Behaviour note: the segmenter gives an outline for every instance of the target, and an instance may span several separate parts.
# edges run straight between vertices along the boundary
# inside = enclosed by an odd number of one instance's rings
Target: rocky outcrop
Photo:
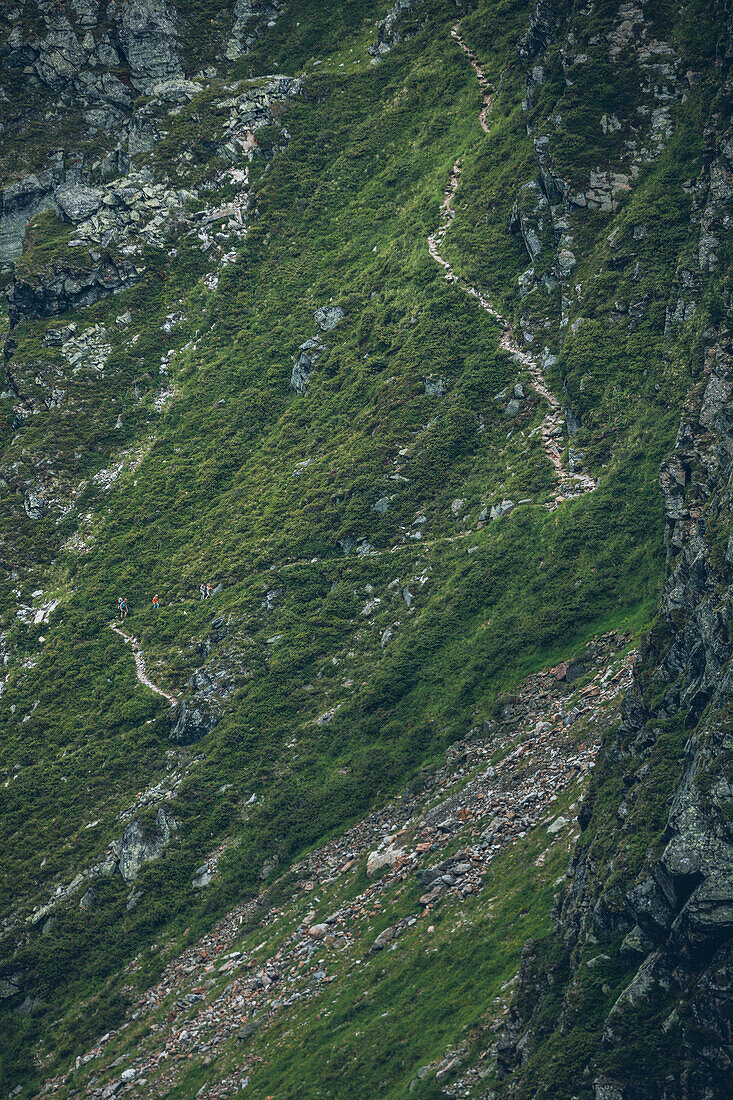
[[[518,44],[518,51],[522,60],[526,61],[544,53],[552,40],[564,5],[560,0],[538,0],[531,14],[529,27]]]
[[[704,133],[703,167],[694,187],[694,216],[701,226],[698,250],[698,261],[701,272],[713,272],[718,268],[721,239],[733,224],[733,125],[720,135],[711,127]]]
[[[609,850],[607,810],[598,804],[595,778],[578,819],[592,839],[580,849],[569,870],[569,886],[557,905],[558,936],[568,953],[571,974],[559,1026],[571,1002],[585,944],[623,934],[619,957],[629,970],[627,981],[605,1020],[602,1039],[606,1050],[622,1050],[631,1032],[669,1011],[664,1027],[676,1051],[663,1076],[646,1075],[644,1090],[639,1092],[638,1067],[610,1078],[599,1074],[595,1096],[612,1095],[623,1100],[658,1100],[675,1094],[701,1098],[726,1094],[733,1062],[733,784],[733,735],[725,718],[733,693],[733,646],[730,628],[733,599],[733,538],[721,546],[717,532],[731,528],[733,466],[733,340],[727,331],[709,331],[702,375],[684,412],[673,454],[661,465],[660,480],[666,516],[665,543],[671,568],[662,596],[659,622],[652,634],[625,702],[622,726],[606,750],[605,774],[617,774],[621,791],[615,817],[615,843]],[[645,827],[633,812],[646,787],[657,782],[658,742],[665,726],[690,730],[661,838],[663,849],[624,890],[608,885],[626,831]],[[550,977],[545,964],[534,960],[529,950],[520,973],[520,990],[500,1044],[500,1067],[512,1075],[532,1050],[534,1018]]]
[[[399,28],[398,24],[401,17],[419,1],[417,0],[397,0],[385,18],[378,23],[377,27],[378,31],[377,38],[368,48],[368,52],[376,63],[380,57],[386,54],[405,37]]]
[[[157,810],[154,829],[148,831],[143,828],[137,820],[132,821],[126,828],[121,841],[119,857],[119,872],[126,882],[133,881],[144,864],[158,858],[171,841],[173,834],[178,828],[176,821],[164,805]]]
[[[170,733],[170,740],[181,746],[191,745],[199,741],[214,728],[217,722],[216,717],[197,706],[190,707],[183,701]]]
[[[78,309],[89,305],[107,295],[117,293],[133,285],[141,276],[143,269],[126,258],[109,258],[89,268],[81,268],[69,263],[56,262],[35,275],[26,278],[15,276],[8,292],[8,316],[12,328],[25,318],[39,319],[51,317],[72,309]]]
[[[246,55],[256,42],[265,27],[273,24],[280,12],[280,5],[274,0],[236,0],[230,37],[225,50],[225,56],[230,60],[236,60]]]
[[[56,209],[53,192],[61,174],[60,167],[46,169],[37,175],[30,174],[4,188],[0,193],[0,270],[8,272],[12,263],[22,252],[27,224],[32,217],[45,211]]]
[[[158,84],[184,76],[177,50],[177,27],[178,19],[176,9],[164,0],[127,0],[120,10],[118,38],[129,66],[131,83],[142,94],[151,94]]]
[[[319,308],[314,315],[314,319],[318,327],[322,331],[329,331],[336,327],[343,319],[345,315],[341,307],[327,305]]]

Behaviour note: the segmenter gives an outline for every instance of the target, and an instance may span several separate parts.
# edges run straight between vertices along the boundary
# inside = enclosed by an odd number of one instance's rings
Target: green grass
[[[172,804],[181,828],[172,848],[139,876],[144,900],[130,912],[121,878],[103,882],[93,910],[63,907],[51,934],[9,935],[5,968],[23,967],[42,1004],[30,1017],[8,1016],[3,1071],[10,1084],[38,1079],[35,1053],[63,1064],[125,1013],[120,973],[131,958],[155,941],[165,945],[142,971],[151,981],[164,959],[258,886],[262,862],[276,854],[282,867],[398,790],[492,710],[495,700],[528,673],[573,655],[589,637],[613,628],[646,631],[654,615],[664,568],[657,468],[672,444],[715,285],[691,325],[664,336],[664,316],[678,265],[690,251],[690,201],[679,185],[699,170],[704,87],[677,109],[675,137],[615,215],[580,217],[572,224],[580,293],[570,305],[577,332],[558,328],[559,297],[538,292],[519,304],[516,281],[529,257],[506,227],[514,200],[536,169],[521,104],[525,82],[513,52],[530,14],[525,0],[477,6],[462,25],[492,81],[510,64],[484,136],[475,74],[449,33],[455,6],[426,0],[410,16],[416,34],[373,67],[364,51],[388,5],[353,1],[327,11],[293,0],[268,34],[236,68],[238,77],[306,70],[305,96],[287,102],[263,138],[283,150],[250,166],[257,213],[236,262],[220,272],[216,293],[202,283],[213,263],[189,237],[176,240],[177,256],[148,248],[142,283],[73,317],[80,327],[104,323],[112,350],[102,379],[83,372],[65,378],[66,402],[13,427],[10,400],[0,410],[3,477],[0,545],[8,570],[0,602],[14,664],[0,704],[4,861],[0,886],[4,913],[17,906],[22,919],[122,833],[117,814],[164,771],[170,726],[166,705],[137,683],[130,653],[106,626],[123,591],[155,682],[182,692],[198,667],[221,673],[228,692],[215,730],[185,758],[197,757]],[[524,374],[497,346],[498,326],[474,301],[444,279],[425,249],[456,157],[464,169],[444,252],[464,278],[489,290],[508,317],[529,321],[559,358],[549,380],[584,417],[576,446],[601,484],[595,493],[548,513],[555,481],[535,435],[544,410],[534,394],[517,421],[507,422],[491,398]],[[472,1028],[483,1008],[465,1004],[471,943],[479,939],[485,968],[510,973],[521,939],[546,927],[548,887],[536,883],[538,914],[519,918],[524,887],[518,879],[500,921],[478,908],[453,944],[438,930],[451,964],[439,1004],[424,1010],[426,1043],[436,1050],[445,1037],[441,1014]],[[581,84],[566,90],[555,53],[533,117],[561,110],[564,128],[552,137],[558,168],[579,179],[610,150],[588,112],[588,102],[609,91],[608,69],[594,57]],[[156,174],[199,184],[220,171],[215,142],[224,116],[216,81],[174,119],[149,164]],[[373,1005],[350,1003],[375,1025],[393,1082],[407,1080],[409,1058],[377,1009],[386,1000],[418,1022],[423,1010],[385,973]],[[59,353],[43,344],[44,324],[25,322],[16,329],[11,371],[30,390],[60,365]],[[313,311],[331,300],[345,309],[345,322],[326,337],[305,396],[288,389],[293,355],[315,331]],[[34,220],[20,270],[29,275],[67,255],[68,230],[44,214]],[[628,863],[635,868],[654,844],[680,747],[671,733],[663,777]],[[14,612],[38,588],[63,591],[65,600],[48,625],[26,626]],[[225,836],[236,840],[209,892],[191,897],[192,870]],[[346,1029],[340,1052],[361,1095],[376,1067]],[[59,500],[38,522],[27,519],[21,499],[26,486],[50,482]],[[204,4],[188,14],[202,37],[201,59],[186,57],[189,71],[210,57],[218,12]],[[162,354],[173,348],[174,399],[160,412],[154,406]],[[506,497],[532,500],[502,520],[476,531],[481,509]],[[93,478],[128,449],[143,459],[105,490]],[[313,1030],[313,1073],[336,1086],[327,1065],[327,1030]],[[231,618],[229,634],[204,661],[200,649],[215,615]],[[611,302],[648,300],[637,328],[610,317]],[[261,1091],[295,1088],[295,1046],[280,1070]],[[338,541],[365,535],[378,556],[343,555]],[[623,74],[612,110],[631,110],[632,73]],[[225,587],[208,605],[195,600],[202,578]],[[389,554],[421,515],[422,540]],[[423,390],[428,375],[444,378],[447,394],[431,399]],[[613,771],[600,791],[610,812],[619,784]],[[613,257],[635,248],[641,277]],[[169,336],[160,325],[174,309],[187,317]],[[93,535],[83,553],[67,542],[78,529]],[[165,605],[155,620],[146,611],[156,590]],[[177,157],[190,144],[198,156],[190,170]],[[243,823],[241,803],[256,791],[258,800]],[[270,589],[283,589],[271,612],[262,603]],[[416,601],[409,612],[400,591],[409,581]],[[115,324],[126,308],[134,315],[129,331]],[[384,494],[393,497],[384,515],[371,507]],[[314,720],[338,704],[334,720],[319,727]],[[372,594],[382,601],[368,617],[361,612]],[[651,230],[639,245],[632,238],[639,222]],[[437,982],[439,955],[425,962]]]

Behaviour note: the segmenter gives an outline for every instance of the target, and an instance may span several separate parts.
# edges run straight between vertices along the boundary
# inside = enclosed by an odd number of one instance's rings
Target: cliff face
[[[103,1098],[146,1088],[150,1095],[385,1095],[664,1100],[726,1096],[732,1067],[733,745],[729,714],[733,675],[733,288],[730,277],[733,206],[733,41],[727,4],[494,0],[457,7],[452,0],[192,3],[187,0],[17,0],[0,14],[0,261],[7,305],[0,417],[0,791],[1,1088]]]
[[[502,1095],[535,1095],[543,1075],[539,1060],[549,1058],[557,1072],[560,1058],[568,1058],[556,1096],[566,1089],[608,1100],[720,1096],[729,1089],[733,1054],[731,979],[733,972],[733,800],[730,713],[731,689],[731,498],[733,442],[730,400],[733,380],[728,310],[729,276],[723,265],[718,309],[702,331],[694,354],[693,383],[685,401],[674,449],[659,470],[665,513],[664,541],[669,569],[655,623],[637,664],[618,733],[609,738],[579,815],[583,834],[556,902],[554,936],[540,947],[528,944],[520,973],[520,991],[501,1039]],[[720,79],[712,99],[700,175],[686,185],[694,196],[691,220],[695,250],[677,275],[680,299],[667,318],[682,319],[698,307],[702,273],[721,270],[721,242],[730,226],[730,33],[721,10]],[[588,1007],[588,968],[598,968],[606,981],[588,1019],[580,1020],[581,1005]]]

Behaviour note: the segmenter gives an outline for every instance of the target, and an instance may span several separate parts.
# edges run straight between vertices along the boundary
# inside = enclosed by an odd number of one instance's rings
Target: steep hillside
[[[724,2],[375,0],[231,0],[9,0],[0,16],[4,386],[0,406],[2,869],[0,873],[0,1077],[5,1094],[77,1096],[381,1096],[586,1097],[598,1100],[725,1096],[733,1057],[730,992],[733,870],[730,753],[730,424],[731,24]]]

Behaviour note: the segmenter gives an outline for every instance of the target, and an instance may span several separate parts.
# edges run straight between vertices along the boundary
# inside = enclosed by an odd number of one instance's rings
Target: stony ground
[[[307,856],[294,868],[295,882],[289,901],[270,908],[265,893],[232,909],[213,929],[168,965],[155,986],[137,995],[129,1022],[116,1033],[107,1033],[76,1063],[78,1072],[48,1082],[45,1092],[103,1098],[126,1093],[163,1097],[184,1077],[193,1060],[211,1067],[234,1037],[244,1041],[298,1002],[318,997],[320,990],[337,980],[336,961],[352,955],[355,963],[381,950],[399,950],[399,937],[419,922],[429,936],[431,913],[451,898],[468,898],[482,891],[491,860],[540,824],[554,837],[576,827],[569,817],[551,813],[558,796],[586,778],[593,766],[601,732],[616,715],[618,699],[629,686],[635,654],[627,636],[609,634],[590,644],[582,661],[549,669],[526,679],[516,694],[504,701],[496,723],[486,723],[449,749],[445,765],[426,777],[421,789],[406,794]],[[387,914],[413,876],[424,890],[415,911],[394,921],[373,937],[373,917]],[[429,1069],[448,1082],[453,1095],[467,1095],[477,1070],[454,1078],[461,1052],[454,1049]],[[235,1078],[212,1071],[212,1081],[201,1094],[221,1098],[239,1090],[250,1068],[250,1055],[244,1052]],[[368,887],[326,914],[319,913],[321,893],[336,884],[337,892],[345,893],[353,876],[366,867]],[[134,1054],[112,1060],[116,1040],[136,1021],[148,1021],[149,1039]],[[240,940],[253,926],[261,928],[267,952],[240,950]],[[213,879],[223,849],[218,849],[197,873],[196,886]]]

